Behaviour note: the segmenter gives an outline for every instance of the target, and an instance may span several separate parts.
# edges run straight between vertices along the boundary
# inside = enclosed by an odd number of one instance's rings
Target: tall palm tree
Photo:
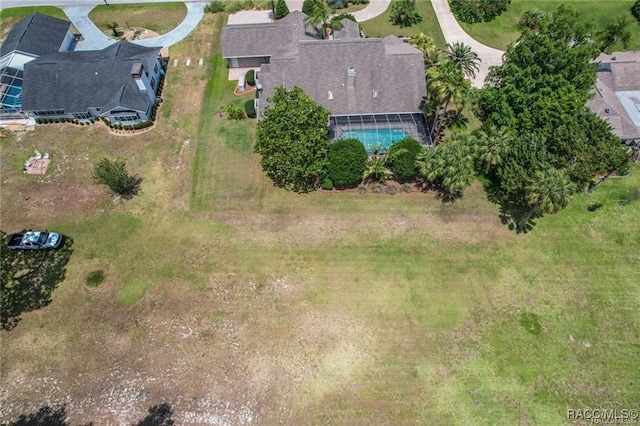
[[[464,106],[465,97],[470,88],[470,84],[465,78],[464,74],[452,62],[446,61],[439,65],[427,69],[427,79],[428,95],[431,102],[427,102],[427,106],[432,111],[427,111],[428,115],[432,115],[431,139],[435,141],[439,138],[444,127],[445,121],[445,115],[451,103],[455,104],[459,110]]]
[[[627,28],[629,21],[625,16],[619,16],[616,20],[608,23],[603,30],[599,31],[596,35],[596,39],[601,43],[601,50],[605,51],[617,42],[620,41],[624,49],[627,49],[631,37],[631,33]]]
[[[471,47],[459,41],[452,44],[447,44],[448,49],[445,53],[447,59],[458,67],[465,75],[471,79],[475,78],[475,74],[479,71],[479,64],[481,60],[476,53],[472,51]]]
[[[327,38],[327,30],[329,29],[329,25],[332,16],[335,12],[335,8],[329,7],[324,1],[317,4],[315,8],[313,9],[313,13],[307,17],[303,24],[316,27],[320,25],[321,38]]]
[[[517,231],[522,232],[525,226],[536,212],[551,213],[555,213],[567,206],[571,195],[575,190],[575,186],[569,179],[566,173],[563,169],[558,169],[549,167],[537,172],[531,181],[525,188],[525,200],[530,205],[530,209],[518,224]]]
[[[438,185],[445,195],[455,195],[459,194],[472,183],[474,176],[473,159],[470,136],[466,133],[454,133],[433,149],[429,149],[422,152],[416,157],[416,164],[419,174],[428,181],[433,184]]]

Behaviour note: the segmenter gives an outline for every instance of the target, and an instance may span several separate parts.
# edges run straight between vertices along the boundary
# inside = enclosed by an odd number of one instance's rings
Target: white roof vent
[[[328,91],[328,98],[329,100],[333,100],[334,99],[333,94],[331,91]]]
[[[378,93],[377,89],[373,89],[373,93],[372,94],[374,99],[377,99],[378,97]]]

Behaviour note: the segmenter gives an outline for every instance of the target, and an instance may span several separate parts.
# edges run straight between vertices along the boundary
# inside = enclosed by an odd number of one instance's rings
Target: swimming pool
[[[387,149],[397,141],[404,139],[410,136],[402,129],[392,129],[366,130],[355,130],[342,133],[340,137],[342,139],[356,138],[360,141],[368,152],[372,152],[377,148],[381,148],[386,151]]]

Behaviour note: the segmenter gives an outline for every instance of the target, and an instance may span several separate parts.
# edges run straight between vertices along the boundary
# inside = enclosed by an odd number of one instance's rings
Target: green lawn
[[[42,401],[68,403],[67,414],[77,424],[136,424],[152,405],[170,404],[176,425],[209,419],[233,425],[252,420],[264,424],[562,424],[568,407],[637,408],[640,322],[638,308],[640,289],[640,199],[623,206],[618,202],[640,185],[640,166],[634,166],[630,177],[606,180],[593,195],[578,194],[566,211],[537,220],[532,232],[518,236],[500,223],[498,207],[491,205],[477,182],[455,204],[442,204],[431,192],[390,195],[318,192],[299,196],[274,187],[264,175],[252,147],[256,122],[215,119],[220,107],[245,102],[250,96],[235,97],[220,53],[219,38],[224,16],[207,15],[195,33],[172,49],[172,58],[206,57],[205,67],[170,67],[158,125],[152,131],[130,137],[114,136],[100,126],[48,125],[22,135],[1,137],[3,178],[0,212],[8,232],[27,226],[57,230],[73,238],[72,257],[48,307],[24,314],[16,329],[1,332],[3,365],[0,422],[15,421],[19,414],[36,412]],[[119,203],[91,182],[92,164],[102,157],[126,157],[129,169],[143,177],[141,196]],[[19,171],[24,156],[46,146],[54,159],[47,176],[26,176]],[[97,288],[85,287],[88,272],[102,268],[107,279]],[[541,331],[532,335],[520,320],[535,314]],[[586,208],[598,201],[603,206],[592,213]]]
[[[184,3],[175,2],[171,3],[157,3],[140,5],[138,4],[119,4],[99,5],[92,9],[88,17],[100,28],[105,31],[109,31],[108,24],[112,22],[118,23],[121,28],[133,27],[144,28],[162,34],[169,32],[179,24],[186,17],[187,10]]]
[[[609,20],[621,15],[625,16],[630,20],[629,28],[633,34],[628,50],[640,50],[640,26],[628,9],[633,5],[634,0],[566,0],[562,1],[552,0],[513,0],[508,7],[507,11],[491,22],[472,24],[460,23],[467,33],[479,41],[489,46],[504,50],[510,44],[515,42],[520,34],[517,24],[522,14],[528,10],[535,8],[545,11],[553,11],[562,4],[570,5],[578,10],[589,19],[593,20],[598,28],[603,28]],[[615,46],[618,50],[622,46]]]
[[[373,19],[361,23],[363,30],[368,37],[384,37],[388,35],[396,35],[402,37],[407,37],[422,32],[433,38],[437,46],[444,47],[446,44],[430,1],[416,1],[416,9],[422,18],[421,22],[411,27],[403,28],[392,24],[389,20],[389,8],[381,15]]]

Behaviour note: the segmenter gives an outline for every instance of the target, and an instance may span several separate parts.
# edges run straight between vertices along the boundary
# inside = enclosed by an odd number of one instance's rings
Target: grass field
[[[638,408],[640,385],[636,378],[640,357],[640,270],[640,199],[623,206],[618,202],[640,185],[640,167],[635,166],[630,177],[606,180],[593,195],[578,194],[565,212],[537,220],[533,232],[517,236],[500,223],[497,207],[487,202],[481,187],[475,183],[456,204],[443,204],[428,193],[389,195],[319,192],[300,196],[275,188],[262,172],[251,145],[256,123],[223,121],[214,116],[231,102],[240,105],[249,97],[235,97],[218,47],[224,15],[207,15],[196,31],[170,51],[171,58],[206,57],[205,67],[169,67],[159,124],[150,132],[127,137],[110,134],[103,126],[45,125],[27,133],[0,138],[2,179],[0,211],[3,231],[44,227],[73,237],[73,255],[48,307],[24,314],[16,329],[1,332],[0,423],[37,411],[44,404],[63,404],[71,424],[132,424],[144,417],[151,406],[169,403],[176,424],[500,424],[562,424],[568,407]],[[141,195],[127,202],[118,202],[90,181],[92,166],[102,157],[125,157],[130,170],[144,178]],[[53,154],[50,170],[42,177],[21,174],[21,164],[36,149]],[[85,286],[87,273],[103,269],[107,279],[96,289]],[[598,201],[602,207],[590,213],[586,208]]]
[[[361,23],[363,30],[368,37],[384,37],[388,35],[395,35],[403,37],[407,37],[422,32],[433,38],[437,46],[444,47],[446,44],[430,1],[416,1],[416,9],[422,18],[421,22],[411,27],[403,28],[392,24],[389,20],[389,8],[381,15],[375,18]]]
[[[640,25],[630,13],[630,9],[634,2],[633,0],[609,0],[605,1],[591,0],[566,0],[562,1],[552,0],[513,0],[509,6],[507,11],[494,20],[486,23],[469,24],[459,22],[466,32],[474,38],[482,43],[495,48],[504,50],[510,44],[514,43],[521,34],[516,25],[523,13],[534,8],[549,12],[556,10],[562,4],[569,5],[580,11],[584,15],[595,23],[598,29],[603,28],[610,20],[622,15],[626,16],[630,22],[628,27],[633,35],[627,50],[640,50]],[[622,50],[622,46],[616,45],[615,50]]]
[[[155,32],[159,34],[163,34],[172,30],[185,18],[187,11],[185,4],[178,2],[173,3],[158,3],[141,5],[137,4],[101,5],[96,6],[89,14],[89,18],[100,28],[104,31],[109,31],[108,25],[112,22],[118,23],[121,28],[134,27],[147,29]]]

